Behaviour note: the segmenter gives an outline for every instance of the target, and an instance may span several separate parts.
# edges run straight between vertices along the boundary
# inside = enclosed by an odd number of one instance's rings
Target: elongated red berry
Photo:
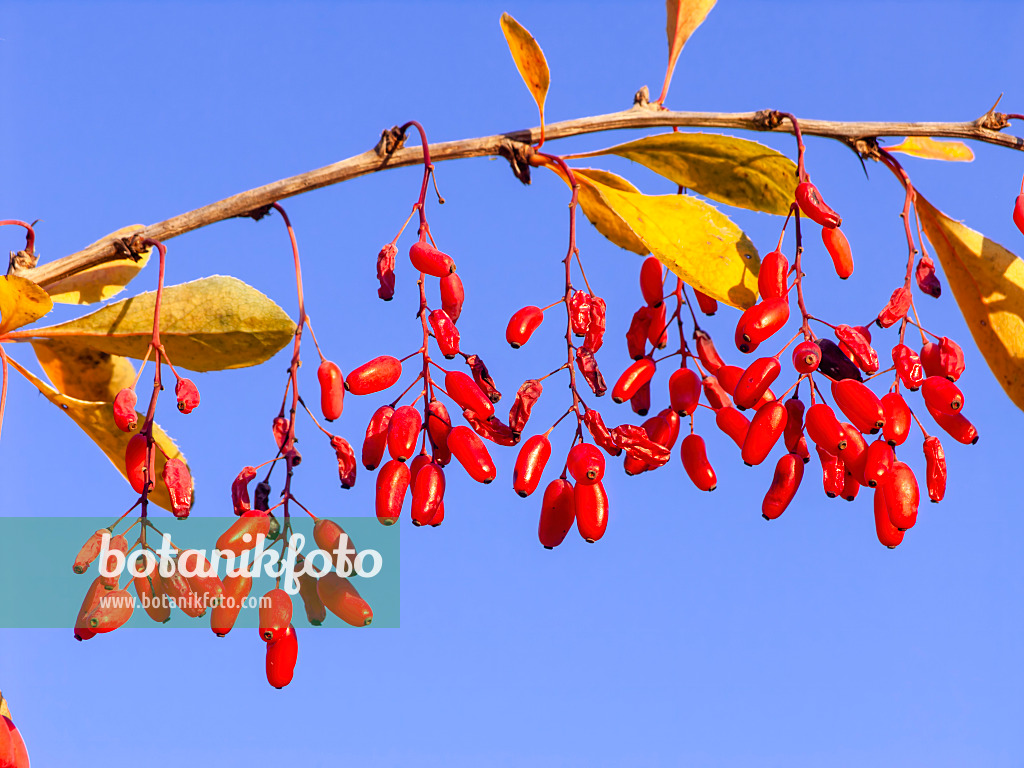
[[[440,294],[443,310],[450,318],[453,323],[457,323],[462,311],[465,296],[463,284],[459,276],[454,272],[440,279]]]
[[[318,594],[325,607],[348,624],[355,627],[364,627],[372,624],[373,612],[370,606],[361,596],[349,580],[332,571],[320,578],[317,587]]]
[[[697,488],[702,491],[714,491],[717,486],[717,476],[706,455],[706,448],[703,438],[695,434],[690,434],[683,439],[681,446],[681,460],[687,475]]]
[[[787,279],[789,272],[789,263],[786,257],[779,251],[772,251],[762,259],[758,276],[758,290],[763,300],[782,298],[787,294]]]
[[[873,499],[874,515],[877,537],[880,543],[888,548],[893,549],[901,543],[905,535],[904,531],[899,529],[892,523],[886,503],[884,489],[880,486],[875,488]]]
[[[738,366],[726,365],[721,367],[715,375],[724,390],[730,397],[734,395],[738,384],[744,373],[744,369]]]
[[[642,264],[640,274],[640,287],[645,302],[651,307],[656,307],[662,304],[664,291],[663,274],[663,265],[655,256],[648,256]]]
[[[885,307],[880,312],[876,319],[877,324],[882,328],[886,328],[890,327],[901,320],[906,316],[911,304],[912,296],[909,288],[901,286],[894,291]]]
[[[386,405],[377,409],[371,418],[366,430],[364,442],[362,448],[362,463],[369,470],[374,470],[380,463],[386,450],[390,423],[395,411],[391,406]]]
[[[963,351],[957,343],[947,337],[942,337],[938,344],[938,366],[940,374],[952,381],[957,381],[965,369],[965,360]]]
[[[867,450],[863,473],[866,484],[873,488],[881,484],[889,473],[895,460],[895,455],[890,445],[883,438],[869,444]]]
[[[787,453],[778,460],[772,482],[762,504],[762,516],[768,520],[775,520],[782,514],[792,501],[802,480],[804,469],[802,458],[793,453]]]
[[[861,326],[855,327],[843,324],[835,327],[835,336],[847,347],[844,351],[848,353],[855,364],[866,373],[873,373],[879,371],[879,364],[877,353],[870,344],[871,340],[869,330]]]
[[[106,594],[92,609],[85,617],[85,626],[94,633],[98,634],[111,632],[122,626],[131,618],[134,608],[134,599],[126,590],[118,589],[113,589]]]
[[[920,352],[920,358],[924,371],[926,377],[931,376],[943,376],[944,372],[940,360],[939,344],[935,342],[925,342]]]
[[[445,474],[442,467],[436,463],[430,462],[421,468],[417,474],[412,492],[411,514],[413,523],[418,526],[431,524],[443,500],[446,484]]]
[[[353,395],[362,395],[373,394],[384,390],[394,385],[401,378],[402,364],[398,359],[391,356],[380,356],[351,371],[346,379],[345,386]]]
[[[137,401],[137,395],[134,388],[122,388],[117,394],[113,402],[113,412],[115,424],[121,431],[128,433],[133,432],[137,427],[138,418],[135,409]]]
[[[282,589],[276,588],[266,593],[260,600],[259,615],[259,636],[266,642],[272,642],[282,637],[291,623],[293,608],[290,595]]]
[[[784,440],[788,452],[798,452],[797,447],[803,437],[803,426],[805,406],[803,402],[796,397],[785,400],[785,405],[787,412],[787,419],[784,431]]]
[[[452,371],[445,374],[445,389],[450,397],[465,410],[470,410],[483,419],[487,419],[494,415],[493,403],[475,381],[467,375],[459,371]]]
[[[223,595],[225,599],[211,610],[211,629],[219,637],[224,637],[231,631],[243,606],[243,602],[249,595],[252,585],[252,578],[243,573],[234,576],[228,575],[223,579]],[[155,580],[154,588],[159,581]]]
[[[584,337],[588,332],[591,316],[591,296],[586,292],[582,290],[576,290],[573,294],[570,300],[569,307],[570,318],[573,334],[578,337]]]
[[[811,373],[817,369],[821,361],[822,354],[821,349],[817,342],[812,340],[806,340],[795,346],[792,355],[793,366],[798,373],[803,374]]]
[[[266,657],[266,673],[269,684],[278,690],[285,687],[292,681],[298,652],[297,635],[293,626],[289,625],[274,641],[268,643]]]
[[[885,496],[885,502],[892,524],[901,530],[906,530],[914,526],[916,522],[920,497],[918,484],[912,469],[906,464],[900,461],[895,461],[887,477],[881,486]]]
[[[720,430],[730,437],[737,446],[742,449],[748,434],[750,422],[738,409],[727,406],[716,410],[716,423]]]
[[[244,551],[255,548],[259,535],[265,537],[269,534],[270,526],[270,517],[266,511],[258,510],[249,510],[242,514],[217,540],[216,548],[222,552],[229,553],[240,556]]]
[[[729,395],[715,375],[707,375],[702,380],[702,384],[704,395],[712,409],[717,410],[731,405],[731,401]]]
[[[788,417],[787,409],[784,404],[778,401],[774,401],[761,408],[754,414],[741,449],[742,460],[749,466],[754,466],[763,462],[779,439],[784,431]]]
[[[679,368],[671,374],[668,384],[671,408],[681,415],[690,415],[694,413],[699,402],[701,391],[701,377],[694,371],[688,368]]]
[[[717,351],[709,334],[705,331],[698,329],[693,334],[696,351],[702,365],[709,374],[715,374],[725,363]]]
[[[510,319],[506,331],[506,340],[514,349],[518,349],[528,341],[534,332],[542,323],[544,316],[543,309],[530,305],[522,308],[515,312]]]
[[[957,441],[963,444],[976,444],[979,438],[977,430],[971,422],[961,413],[950,415],[929,409],[929,412],[941,428]]]
[[[607,528],[609,507],[607,494],[602,483],[599,482],[587,485],[577,484],[574,489],[575,510],[577,527],[581,536],[589,543],[593,543],[602,538]]]
[[[841,217],[824,202],[816,186],[807,180],[798,184],[795,191],[795,199],[802,213],[816,223],[825,228],[835,228],[841,225]]]
[[[392,525],[400,519],[402,506],[411,481],[411,474],[408,466],[404,463],[394,460],[390,460],[382,466],[378,473],[376,482],[375,509],[376,516],[383,525]]]
[[[178,410],[182,413],[187,414],[191,413],[199,404],[200,398],[199,392],[196,386],[191,380],[182,377],[177,380],[175,390]]]
[[[392,458],[402,462],[414,456],[422,422],[418,409],[411,405],[405,405],[396,409],[390,420],[387,436],[387,445],[388,451]]]
[[[452,454],[459,462],[471,477],[478,482],[488,484],[496,478],[496,468],[488,451],[480,437],[468,427],[461,425],[452,429],[448,437],[447,445]]]
[[[632,411],[640,416],[646,416],[650,409],[651,395],[651,389],[650,380],[643,383],[640,387],[630,398],[630,404]]]
[[[867,442],[859,430],[851,424],[843,422],[842,425],[848,444],[838,452],[838,456],[843,462],[847,475],[852,477],[855,484],[864,484],[864,471],[867,455]]]
[[[736,334],[737,349],[745,353],[752,352],[756,346],[767,339],[780,329],[788,321],[790,313],[787,297],[786,298],[768,299],[745,310],[737,325]]]
[[[644,358],[631,364],[619,378],[612,390],[612,398],[615,403],[621,403],[632,398],[640,388],[651,380],[655,371],[655,362],[649,358]]]
[[[98,556],[101,550],[103,536],[111,533],[109,529],[100,529],[89,537],[76,556],[73,566],[73,572],[77,574],[85,573]]]
[[[817,445],[833,455],[838,455],[838,451],[846,447],[847,440],[845,432],[831,408],[826,403],[816,403],[807,409],[805,417],[805,427],[807,434]]]
[[[524,442],[519,452],[513,474],[513,488],[518,495],[525,498],[533,493],[538,486],[545,467],[551,455],[551,445],[549,439],[544,435],[534,435]]]
[[[935,376],[930,376],[922,383],[922,393],[928,410],[933,413],[937,412],[947,416],[956,415],[964,406],[964,397],[960,389],[953,382],[946,378]]]
[[[412,265],[418,271],[434,277],[442,278],[456,271],[455,264],[451,257],[437,249],[423,239],[413,244],[410,249],[409,254]]]
[[[930,501],[938,503],[944,498],[946,486],[947,472],[944,450],[938,438],[930,435],[924,440],[923,448],[926,460],[926,485]]]
[[[915,351],[903,344],[896,344],[892,350],[892,358],[898,375],[903,385],[913,392],[919,389],[925,377],[921,359]]]
[[[452,359],[459,353],[460,341],[460,333],[456,327],[454,322],[443,309],[432,310],[428,317],[431,328],[439,349],[446,359]]]
[[[781,370],[780,362],[774,357],[763,357],[752,362],[740,376],[733,392],[733,396],[736,406],[742,408],[750,408],[755,406],[778,376]]]
[[[579,443],[570,450],[567,460],[567,469],[576,481],[577,489],[582,485],[590,485],[602,481],[605,470],[605,459],[603,454],[595,445],[587,443]]]
[[[707,316],[712,316],[717,312],[718,306],[717,300],[694,288],[694,294],[701,312]]]
[[[148,447],[146,435],[137,434],[130,439],[126,447],[125,461],[126,476],[134,491],[141,494],[148,480],[152,484],[155,480],[155,472],[154,463],[150,461],[147,469],[147,461]]]
[[[321,395],[321,407],[324,418],[328,421],[332,421],[340,417],[343,411],[344,385],[344,378],[341,370],[336,363],[325,360],[319,365],[317,373]]]
[[[831,390],[837,406],[847,416],[857,429],[866,434],[875,434],[884,426],[885,420],[884,410],[880,399],[863,383],[850,379],[845,379],[832,383]]]
[[[192,507],[194,486],[193,480],[188,467],[183,460],[177,458],[167,459],[162,472],[162,479],[167,489],[171,501],[172,511],[176,518],[181,519],[187,518]]]
[[[816,449],[822,468],[824,491],[829,498],[835,498],[841,494],[845,483],[845,467],[841,459],[829,453],[817,445]]]
[[[854,270],[854,263],[850,245],[844,233],[839,228],[822,228],[822,235],[823,243],[832,260],[835,271],[840,278],[845,280],[851,276]]]
[[[899,393],[891,392],[881,398],[885,420],[883,428],[883,435],[886,441],[893,447],[900,445],[906,440],[910,429],[912,416],[910,409],[903,397]]]
[[[574,492],[573,485],[564,479],[556,479],[547,486],[543,496],[538,534],[540,542],[546,549],[551,549],[561,544],[574,522],[576,514]]]
[[[435,451],[440,450],[450,461],[450,457],[447,447],[447,439],[452,427],[451,419],[445,406],[433,396],[428,405],[428,412],[426,426],[429,439]],[[448,460],[439,462],[443,465],[448,463]]]
[[[667,306],[663,303],[656,308],[651,309],[651,320],[648,329],[648,334],[647,339],[654,348],[659,349],[663,349],[667,346],[668,340]]]

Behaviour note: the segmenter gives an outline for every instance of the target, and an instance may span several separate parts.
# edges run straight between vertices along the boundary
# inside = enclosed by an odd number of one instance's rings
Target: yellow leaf
[[[628,181],[609,172],[596,169],[573,169],[580,184],[579,195],[579,204],[584,213],[599,232],[613,243],[640,255],[647,255],[650,251],[641,240],[603,198],[599,191],[599,185],[628,192],[639,192]],[[596,183],[585,183],[589,180]]]
[[[0,276],[0,337],[8,332],[32,322],[47,314],[52,308],[52,301],[45,291],[33,282],[17,275]]]
[[[697,192],[715,201],[739,207],[780,215],[788,215],[796,181],[796,165],[786,157],[772,149],[752,141],[716,134],[690,133],[669,133],[651,136],[602,150],[577,155],[573,157],[592,157],[614,154],[639,163],[679,185]]]
[[[890,152],[897,152],[921,158],[939,160],[961,162],[971,162],[974,158],[973,152],[965,143],[958,141],[939,141],[929,137],[909,137],[899,144],[885,148]]]
[[[295,325],[285,312],[266,296],[236,278],[225,276],[215,276],[165,288],[161,305],[161,341],[175,366],[199,372],[253,366],[268,360],[292,339]],[[152,334],[155,293],[150,292],[109,305],[83,317],[55,326],[22,332],[17,338],[42,339],[59,339],[76,348],[90,348],[111,354],[140,359],[145,356]]]
[[[612,187],[597,181],[585,170],[576,173],[582,187],[591,187],[600,210],[587,218],[603,220],[606,226],[611,222],[630,231],[641,244],[687,283],[709,296],[734,307],[747,308],[755,303],[757,295],[757,276],[760,264],[758,253],[750,240],[731,220],[709,204],[692,196],[682,195],[651,196]]]
[[[49,401],[63,410],[97,445],[121,474],[125,476],[125,450],[132,435],[119,430],[114,423],[111,403],[84,401],[58,393],[24,368],[13,359],[9,358],[10,364],[31,382]],[[160,449],[156,451],[156,482],[153,492],[148,496],[151,502],[165,509],[171,509],[168,491],[162,479],[163,468],[168,458],[185,459],[175,444],[158,425],[154,424],[153,437]],[[139,423],[145,418],[140,414]]]
[[[148,262],[151,248],[141,253],[138,260],[128,257],[96,266],[50,284],[46,289],[52,300],[57,303],[76,304],[88,304],[106,300],[120,292],[138,273]],[[143,229],[143,225],[132,225],[116,231],[96,242],[125,237]]]
[[[660,104],[667,93],[679,55],[691,35],[703,21],[715,4],[717,0],[666,0],[667,23],[666,28],[669,49],[668,62],[663,90],[659,102]]]
[[[1024,410],[1024,261],[988,238],[941,213],[918,193],[917,208],[922,226],[939,257],[948,282],[977,345],[1000,384],[1015,404]]]
[[[550,73],[544,54],[533,36],[508,13],[503,13],[500,20],[501,27],[515,63],[520,74],[531,93],[539,109],[542,132],[544,123],[544,106],[550,83]]]
[[[131,362],[126,358],[74,344],[69,344],[59,339],[33,341],[32,345],[40,364],[53,386],[61,393],[81,400],[112,403],[116,395],[121,389],[132,385],[135,380],[136,372]]]

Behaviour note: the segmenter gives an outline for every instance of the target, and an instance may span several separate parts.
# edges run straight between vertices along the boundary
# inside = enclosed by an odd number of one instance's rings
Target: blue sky
[[[519,500],[510,489],[515,450],[495,451],[499,479],[486,489],[452,469],[443,527],[422,531],[403,520],[401,629],[303,632],[295,683],[277,692],[263,678],[263,645],[249,629],[218,641],[208,630],[126,631],[79,645],[67,631],[0,630],[0,682],[38,766],[172,764],[188,757],[225,767],[292,758],[305,764],[426,765],[1016,765],[1021,763],[1023,543],[1018,458],[1024,419],[988,372],[947,289],[940,300],[918,299],[926,326],[961,341],[967,355],[966,412],[982,434],[975,448],[945,442],[951,482],[943,504],[923,504],[918,525],[893,553],[876,542],[869,498],[853,504],[825,499],[814,462],[792,508],[770,525],[758,513],[772,468],[748,469],[707,417],[702,422],[720,488],[703,496],[691,487],[679,464],[635,478],[610,470],[611,523],[603,541],[587,546],[574,533],[553,553],[535,541],[539,499]],[[624,109],[643,83],[657,93],[665,65],[664,17],[661,3],[10,3],[1,22],[0,216],[40,220],[38,248],[45,259],[63,256],[124,225],[157,221],[233,193],[362,152],[389,126],[417,118],[436,142],[534,125],[535,110],[504,45],[497,19],[507,9],[538,37],[551,64],[550,121]],[[1005,111],[1024,112],[1018,56],[1024,7],[1010,2],[817,3],[722,0],[682,54],[668,103],[678,109],[733,111],[779,108],[801,116],[850,120],[970,120],[984,113],[1002,92]],[[482,354],[509,400],[522,379],[548,372],[565,352],[556,333],[542,333],[516,352],[502,340],[507,319],[519,306],[554,302],[561,288],[567,188],[549,173],[523,188],[500,159],[440,164],[437,179],[447,204],[431,210],[432,232],[457,261],[467,292],[462,346]],[[419,189],[418,169],[387,172],[286,202],[303,253],[308,305],[322,347],[346,370],[378,354],[406,355],[418,345],[413,277],[402,255],[395,302],[377,301],[373,258],[402,223]],[[841,285],[820,249],[808,257],[810,308],[833,322],[860,322],[884,303],[903,270],[902,192],[883,168],[862,166],[843,145],[810,139],[807,166],[843,219],[858,266]],[[117,515],[133,501],[129,487],[69,421],[16,377],[0,445],[5,515]],[[197,375],[203,405],[188,419],[165,407],[158,417],[190,458],[198,484],[196,514],[225,514],[231,479],[243,465],[264,460],[287,361],[281,356],[259,369]],[[286,236],[278,220],[227,222],[169,242],[169,283],[212,274],[236,274],[295,313]],[[914,182],[935,205],[1019,254],[1024,240],[1009,218],[1024,166],[1021,154],[978,145],[972,165],[905,161]],[[639,301],[639,259],[612,246],[582,221],[579,241],[591,282],[609,303],[609,342],[598,358],[610,379],[629,363],[621,337]],[[297,482],[304,501],[321,515],[372,515],[373,478],[364,471],[353,491],[339,492],[331,453],[310,438]],[[765,254],[777,240],[778,219],[735,209],[729,213]],[[347,399],[340,431],[356,439],[382,398]],[[558,381],[549,386],[532,418],[546,427],[564,409],[566,394]],[[641,168],[607,162],[648,193],[673,191],[669,184]],[[618,143],[630,133],[550,144],[567,153]],[[727,351],[736,314],[724,311],[707,325]],[[792,154],[790,136],[749,137]],[[601,404],[610,422],[627,421],[628,409]],[[147,270],[130,288],[149,291],[156,277]],[[564,454],[571,433],[557,431],[554,455]]]

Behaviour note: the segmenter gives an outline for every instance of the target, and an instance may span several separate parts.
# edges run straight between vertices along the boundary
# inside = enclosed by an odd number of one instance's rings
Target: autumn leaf
[[[922,227],[938,255],[955,298],[978,346],[1002,387],[1017,406],[1024,410],[1024,262],[1000,245],[940,212],[918,193],[916,206]]]
[[[253,366],[268,360],[292,339],[295,325],[285,312],[266,296],[236,278],[225,276],[215,276],[165,288],[161,304],[161,340],[173,365],[199,372]],[[59,339],[71,348],[89,348],[110,354],[139,359],[146,355],[152,334],[155,293],[150,292],[109,305],[83,317],[59,325],[22,332],[16,338],[37,339]]]
[[[684,46],[692,34],[701,24],[715,4],[717,0],[666,0],[666,10],[667,18],[666,29],[669,51],[667,68],[662,92],[657,101],[659,105],[664,102],[678,58]]]
[[[110,403],[85,401],[60,394],[47,385],[15,361],[9,358],[10,364],[31,382],[52,403],[57,406],[83,430],[90,439],[94,441],[120,473],[125,477],[125,450],[132,435],[121,431],[114,424],[112,407]],[[185,460],[175,443],[154,423],[153,436],[159,448],[156,452],[156,481],[154,489],[149,495],[149,501],[169,511],[171,506],[167,489],[161,478],[166,459],[177,458]],[[143,422],[144,416],[139,413],[139,424]]]
[[[688,195],[651,196],[601,183],[589,169],[574,170],[582,189],[588,188],[588,195],[581,194],[580,204],[587,216],[604,235],[621,246],[640,253],[637,244],[654,255],[687,283],[704,293],[733,307],[746,308],[755,304],[757,293],[757,276],[760,264],[758,253],[750,239],[726,216],[704,201]]]
[[[928,137],[909,137],[899,144],[886,148],[888,152],[896,152],[927,159],[961,162],[971,162],[974,158],[973,152],[965,143],[958,141],[941,141]]]
[[[550,83],[549,68],[542,50],[531,34],[508,13],[502,13],[500,24],[516,66],[520,74],[531,93],[539,109],[542,135],[544,123],[544,106]]]
[[[121,389],[132,385],[136,377],[136,372],[131,362],[126,358],[58,339],[32,341],[32,345],[40,364],[53,386],[61,393],[81,400],[112,403],[116,395]]]
[[[52,309],[53,303],[45,291],[33,282],[24,278],[12,275],[0,276],[0,336],[43,317]]]
[[[138,259],[127,257],[96,266],[49,284],[46,289],[53,302],[71,304],[88,304],[106,300],[121,292],[124,288],[148,262],[151,249],[147,249],[140,254]],[[133,225],[118,230],[103,238],[99,242],[128,236],[143,229],[143,225]]]
[[[721,203],[783,216],[788,214],[796,181],[796,166],[790,159],[770,148],[752,141],[716,134],[676,132],[651,136],[602,150],[581,154],[573,157],[593,157],[612,154],[637,162],[677,184]]]
[[[622,191],[640,193],[628,181],[609,172],[596,169],[573,169],[580,182],[579,195],[579,204],[585,215],[602,235],[617,245],[639,255],[647,255],[651,251],[601,195],[599,190],[601,185]]]

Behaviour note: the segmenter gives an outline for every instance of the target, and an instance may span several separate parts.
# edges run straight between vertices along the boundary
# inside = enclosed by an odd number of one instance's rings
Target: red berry
[[[400,519],[402,506],[411,481],[411,473],[409,467],[405,464],[396,460],[391,460],[382,466],[377,476],[375,499],[375,512],[378,519],[383,525],[392,525]]]
[[[222,552],[233,554],[240,557],[244,551],[255,548],[259,536],[268,536],[270,528],[270,518],[267,512],[260,510],[249,510],[239,517],[217,540],[216,548]]]
[[[801,440],[803,440],[803,424],[805,407],[803,402],[794,396],[785,402],[785,406],[787,411],[787,419],[784,434],[784,440],[788,452],[798,452],[797,448]]]
[[[708,316],[712,316],[717,312],[718,306],[718,302],[713,298],[694,288],[694,293],[700,309],[702,313]]]
[[[442,308],[431,312],[428,318],[436,341],[441,352],[446,359],[453,359],[459,352],[460,334],[453,321]]]
[[[747,367],[741,374],[733,392],[735,404],[741,408],[750,408],[755,406],[762,398],[781,371],[781,365],[776,357],[764,357],[756,360]]]
[[[516,311],[511,317],[506,330],[506,340],[516,350],[526,343],[542,322],[544,317],[543,310],[536,306],[530,305]]]
[[[958,387],[951,381],[943,377],[930,376],[922,383],[922,392],[926,406],[931,413],[939,413],[946,416],[952,416],[960,412],[964,404],[964,396]]]
[[[747,438],[750,425],[749,420],[736,408],[727,406],[717,409],[716,414],[716,423],[720,430],[730,437],[741,450]]]
[[[692,415],[696,409],[699,402],[701,391],[701,378],[696,372],[688,368],[680,368],[672,373],[668,383],[671,407],[680,415]]]
[[[446,486],[446,481],[443,469],[440,465],[430,462],[421,468],[417,474],[413,487],[411,516],[414,524],[419,525],[431,525],[442,502]]]
[[[644,358],[630,365],[619,378],[612,390],[612,398],[615,403],[620,403],[632,398],[641,387],[649,382],[655,371],[655,362],[649,358]]]
[[[925,440],[923,446],[926,462],[926,484],[930,500],[937,503],[943,499],[945,493],[947,474],[944,450],[939,439],[933,436],[929,436]]]
[[[113,412],[115,424],[121,431],[129,433],[136,429],[138,417],[135,408],[137,401],[137,394],[133,388],[124,388],[117,393],[113,402]]]
[[[702,384],[705,397],[711,407],[715,410],[731,406],[731,401],[729,395],[720,382],[716,375],[707,375],[702,380]]]
[[[798,489],[802,479],[804,468],[802,459],[797,454],[789,453],[780,458],[777,464],[771,485],[763,500],[762,507],[762,515],[765,519],[773,520],[779,517],[792,501]]]
[[[847,440],[847,445],[838,451],[838,457],[843,463],[847,476],[852,478],[852,482],[856,484],[864,484],[864,472],[867,456],[868,445],[860,431],[851,424],[841,423]]]
[[[175,389],[178,410],[185,414],[189,414],[199,405],[200,397],[197,387],[192,381],[186,378],[178,378]]]
[[[465,410],[470,410],[483,419],[487,419],[494,415],[493,403],[472,378],[459,371],[452,371],[445,374],[445,389],[449,396],[453,400]]]
[[[888,328],[905,318],[910,307],[912,299],[911,293],[909,289],[901,286],[894,291],[891,296],[888,303],[878,315],[876,321],[879,326],[883,328]]]
[[[402,364],[398,359],[391,356],[380,356],[351,371],[346,380],[345,387],[354,395],[362,395],[373,394],[384,390],[394,385],[401,378]]]
[[[738,366],[726,365],[721,367],[715,375],[724,390],[731,398],[734,394],[738,384],[744,373],[744,369]]]
[[[857,429],[864,433],[876,434],[884,425],[885,421],[884,409],[880,400],[865,384],[851,379],[845,379],[840,381],[833,382],[831,386],[832,394],[837,406],[851,421]]]
[[[453,323],[457,323],[461,313],[464,301],[464,288],[460,277],[454,272],[440,279],[440,293],[443,310],[450,318]]]
[[[134,606],[134,599],[126,590],[114,589],[107,592],[103,599],[99,601],[85,617],[85,625],[91,632],[98,634],[111,632],[124,625],[132,617]]]
[[[648,256],[642,264],[640,274],[640,286],[643,297],[648,306],[657,307],[663,303],[664,286],[663,277],[663,265],[655,256]]]
[[[905,530],[914,526],[917,517],[919,501],[919,490],[916,478],[911,468],[901,461],[895,461],[887,477],[881,486],[885,497],[885,504],[888,511],[890,520],[894,526],[901,530]]]
[[[815,185],[807,180],[798,184],[795,191],[795,199],[802,213],[816,223],[825,228],[834,228],[841,225],[841,217],[825,203]]]
[[[318,595],[326,608],[351,626],[364,627],[371,624],[373,617],[373,611],[347,578],[342,577],[332,571],[320,578],[317,587]]]
[[[763,462],[782,434],[786,426],[788,415],[786,407],[778,401],[773,401],[757,411],[753,417],[741,448],[741,455],[743,462],[749,466],[754,466]]]
[[[587,485],[577,485],[574,489],[575,515],[577,527],[581,536],[589,543],[593,543],[602,538],[606,530],[608,521],[608,498],[602,483],[598,482]]]
[[[362,451],[362,464],[369,470],[373,470],[381,463],[387,443],[390,422],[395,412],[391,406],[386,405],[381,407],[373,414],[366,430]]]
[[[893,549],[903,541],[904,532],[892,524],[886,504],[884,491],[882,487],[876,487],[873,500],[876,531],[879,542],[889,549]]]
[[[445,459],[437,462],[445,466],[450,460],[450,453],[447,448],[447,441],[451,428],[451,419],[444,404],[432,397],[428,405],[428,412],[426,424],[427,433],[435,452],[435,459]],[[439,457],[436,452],[441,453]]]
[[[822,354],[821,349],[817,342],[810,340],[806,340],[795,346],[792,355],[793,365],[796,371],[801,374],[806,374],[811,373],[818,369],[821,359]]]
[[[438,250],[430,244],[424,238],[413,244],[410,249],[409,254],[412,265],[418,271],[434,277],[442,278],[454,272],[456,268],[454,261],[446,254]]]
[[[707,458],[704,440],[699,435],[689,434],[681,443],[681,459],[685,470],[690,479],[700,491],[714,491],[717,486],[717,478],[713,468]]]
[[[822,467],[824,491],[829,498],[834,498],[842,493],[845,482],[845,467],[841,459],[829,453],[817,445],[816,450]]]
[[[833,455],[837,455],[838,451],[846,447],[847,439],[846,434],[831,408],[825,403],[816,403],[807,410],[805,417],[805,428],[808,436],[820,447]]]
[[[787,297],[786,298],[768,299],[745,310],[737,325],[737,347],[741,352],[749,353],[760,343],[767,339],[785,325],[789,318],[790,312]]]
[[[282,689],[292,681],[297,657],[297,636],[294,627],[288,625],[278,638],[268,644],[266,658],[266,671],[268,682],[277,689]]]
[[[589,294],[581,290],[576,290],[570,299],[569,310],[573,334],[578,337],[584,337],[589,329],[591,310],[591,298]]]
[[[321,407],[324,418],[328,421],[332,421],[340,417],[343,411],[344,385],[344,378],[341,370],[338,365],[330,361],[325,360],[319,365],[317,374],[321,393]]]
[[[844,280],[850,277],[854,270],[854,265],[851,248],[846,237],[839,228],[822,228],[822,240],[832,260],[837,275]]]
[[[290,595],[282,589],[276,588],[266,593],[260,600],[259,611],[259,636],[267,643],[273,642],[283,637],[291,622],[293,608]]]
[[[567,469],[576,481],[578,489],[580,485],[588,485],[600,482],[603,478],[605,470],[605,459],[603,454],[595,445],[587,443],[579,443],[570,450],[567,460]]]
[[[392,458],[403,462],[412,457],[416,449],[416,445],[422,425],[420,414],[414,406],[406,405],[395,410],[390,420],[387,436],[387,445],[388,451]]]
[[[883,435],[886,441],[893,447],[900,445],[905,441],[908,435],[912,418],[910,409],[902,396],[895,392],[890,392],[881,398],[885,420],[883,428]]]
[[[547,486],[543,496],[538,534],[541,544],[547,549],[551,549],[561,544],[575,520],[576,512],[573,486],[564,479],[556,479]]]
[[[543,472],[551,453],[551,443],[545,435],[535,435],[526,440],[519,452],[513,474],[513,488],[518,495],[525,498],[533,493],[538,486]]]
[[[448,437],[447,445],[452,454],[459,462],[471,477],[478,482],[488,484],[496,478],[496,468],[486,447],[480,437],[468,427],[461,425],[452,429]]]
[[[940,427],[961,444],[976,444],[979,438],[978,432],[972,423],[960,413],[949,415],[929,409],[930,413]]]
[[[172,511],[176,518],[181,519],[187,518],[191,509],[193,502],[194,483],[187,465],[181,459],[174,458],[166,460],[162,473],[162,479],[168,491],[172,507]]]
[[[147,481],[152,485],[155,480],[155,469],[152,455],[147,467],[148,443],[147,435],[142,434],[136,434],[127,442],[125,457],[125,466],[127,479],[136,493],[142,493]]]
[[[102,540],[103,536],[110,533],[109,529],[100,529],[89,537],[76,556],[73,566],[73,572],[77,574],[85,573],[98,556],[102,547]]]
[[[789,264],[787,258],[779,251],[773,251],[762,259],[758,276],[758,289],[762,299],[774,299],[786,297],[787,292],[787,279],[789,272]]]
[[[661,349],[666,348],[668,341],[668,333],[667,310],[666,306],[663,302],[661,305],[651,311],[652,313],[647,339],[654,348]]]
[[[870,344],[871,339],[869,330],[861,326],[853,327],[844,324],[835,327],[835,335],[845,347],[844,351],[859,368],[867,373],[873,373],[879,371],[879,364],[877,354]]]
[[[892,358],[901,382],[906,387],[913,392],[919,389],[925,377],[921,359],[911,348],[903,344],[898,344],[892,348]]]
[[[701,363],[709,374],[715,374],[725,364],[717,351],[709,334],[699,329],[694,331],[693,337],[698,357]]]
[[[885,440],[881,439],[869,444],[864,467],[864,479],[867,485],[873,488],[878,486],[882,483],[889,473],[895,460],[895,455],[890,445]]]

